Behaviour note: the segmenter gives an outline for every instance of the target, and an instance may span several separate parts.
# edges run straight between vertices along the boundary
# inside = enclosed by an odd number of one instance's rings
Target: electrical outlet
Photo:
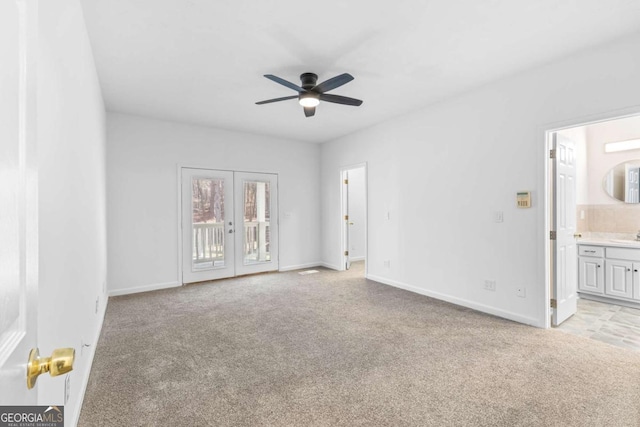
[[[384,267],[389,268],[390,268],[390,260],[384,260]]]
[[[525,298],[526,296],[526,288],[523,286],[521,286],[516,289],[516,294],[518,297]]]
[[[485,280],[484,285],[484,289],[490,291],[496,291],[496,281],[494,280]]]
[[[494,222],[498,223],[502,223],[504,220],[504,216],[502,211],[498,211],[494,212]]]

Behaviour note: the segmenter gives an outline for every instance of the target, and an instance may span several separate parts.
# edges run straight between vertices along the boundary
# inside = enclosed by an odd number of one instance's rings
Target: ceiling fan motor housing
[[[313,73],[308,72],[300,75],[301,85],[301,87],[307,90],[311,90],[312,88],[316,86],[318,76],[317,75]]]

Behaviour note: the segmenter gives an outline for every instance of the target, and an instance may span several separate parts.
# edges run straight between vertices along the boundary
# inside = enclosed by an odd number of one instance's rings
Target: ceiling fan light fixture
[[[307,118],[315,115],[316,109],[315,107],[319,105],[320,101],[324,101],[336,104],[355,106],[359,106],[364,102],[358,99],[337,95],[327,94],[327,93],[355,79],[347,72],[329,79],[317,85],[317,75],[313,73],[304,73],[300,75],[301,86],[293,83],[271,74],[265,74],[264,77],[272,81],[288,88],[296,91],[297,95],[287,96],[256,102],[257,105],[268,104],[298,98],[299,104],[304,107],[304,113]]]
[[[318,106],[320,101],[318,95],[314,93],[306,92],[308,93],[304,93],[299,96],[299,104],[304,107],[314,107]]]

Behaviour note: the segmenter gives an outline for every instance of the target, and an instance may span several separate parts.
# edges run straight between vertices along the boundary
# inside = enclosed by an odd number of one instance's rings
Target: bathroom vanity
[[[640,308],[640,243],[632,240],[600,239],[579,239],[578,244],[578,291],[583,298],[591,299],[623,305]]]

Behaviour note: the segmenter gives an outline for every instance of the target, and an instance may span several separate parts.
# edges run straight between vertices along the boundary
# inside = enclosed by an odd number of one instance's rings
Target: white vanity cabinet
[[[579,244],[578,249],[579,258],[578,291],[582,293],[617,299],[640,304],[640,248],[589,245]]]
[[[614,296],[625,298],[633,298],[633,277],[632,270],[635,264],[629,261],[617,260],[606,260],[605,291],[605,295]],[[636,262],[636,270],[638,266]]]
[[[578,250],[579,255],[578,264],[579,268],[578,277],[578,292],[587,292],[600,295],[604,294],[605,288],[605,277],[604,272],[605,268],[604,255],[604,247],[584,246],[580,245]]]

